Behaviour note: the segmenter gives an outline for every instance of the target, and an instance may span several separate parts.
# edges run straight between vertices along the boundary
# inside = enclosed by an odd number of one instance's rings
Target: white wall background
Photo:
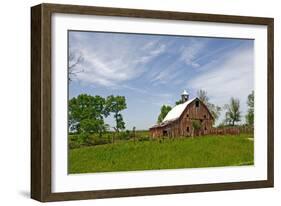
[[[30,171],[30,67],[30,7],[42,2],[35,0],[23,1],[9,0],[1,2],[0,15],[1,28],[0,37],[0,99],[0,126],[1,130],[0,135],[0,205],[40,205],[36,201],[29,199]],[[280,110],[281,100],[280,96],[281,76],[279,68],[281,67],[281,50],[280,46],[281,28],[281,15],[279,1],[269,0],[210,0],[161,0],[110,0],[106,1],[98,0],[81,0],[77,1],[73,0],[58,0],[56,1],[43,1],[50,3],[60,3],[103,6],[149,9],[193,12],[259,16],[275,17],[275,23],[275,125],[275,188],[266,189],[244,190],[216,192],[170,195],[107,199],[105,200],[94,200],[47,203],[47,205],[113,205],[165,205],[225,205],[229,206],[236,205],[280,205],[281,197],[281,143]]]

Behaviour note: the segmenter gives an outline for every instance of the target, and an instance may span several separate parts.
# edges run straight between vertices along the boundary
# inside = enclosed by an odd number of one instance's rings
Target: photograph
[[[31,7],[31,100],[31,130],[30,178],[31,198],[43,202],[125,197],[250,189],[274,187],[274,18],[257,16],[232,15],[228,12],[223,13],[182,11],[159,9],[146,9],[126,7],[105,7],[86,5],[53,4],[45,3]]]
[[[68,30],[68,163],[68,174],[174,169],[237,166],[254,166],[254,39],[226,38],[202,36],[188,36],[156,34],[121,33],[113,32]]]

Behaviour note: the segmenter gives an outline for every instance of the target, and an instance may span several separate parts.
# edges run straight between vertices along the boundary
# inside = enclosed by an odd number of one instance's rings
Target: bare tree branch
[[[68,71],[69,73],[68,77],[69,81],[71,81],[76,77],[78,73],[84,72],[84,70],[82,70],[76,71],[76,67],[84,61],[83,57],[80,53],[79,56],[76,58],[77,55],[73,52],[70,52],[69,55],[69,60]]]

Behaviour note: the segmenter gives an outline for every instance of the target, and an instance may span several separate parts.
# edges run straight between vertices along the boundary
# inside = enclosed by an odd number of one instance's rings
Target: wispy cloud
[[[219,60],[212,64],[212,68],[199,74],[187,83],[187,88],[191,88],[195,90],[203,89],[207,91],[210,96],[212,102],[221,106],[229,102],[231,96],[232,97],[239,98],[241,102],[241,108],[244,115],[247,110],[247,97],[249,93],[253,90],[254,86],[254,78],[253,74],[254,70],[254,56],[252,47],[248,47],[244,48],[240,48],[228,53],[228,54]]]
[[[147,63],[152,60],[156,57],[160,55],[161,53],[165,52],[166,46],[167,45],[161,44],[157,46],[154,46],[154,48],[147,48],[143,50],[142,51],[147,54],[142,54],[138,57],[136,58],[135,63],[140,64],[138,63],[143,64]],[[151,41],[150,43],[152,43]]]
[[[171,96],[171,94],[163,92],[159,93],[155,93],[144,89],[131,86],[126,85],[122,85],[122,88],[128,89],[138,93],[147,95],[148,96],[155,97],[166,98],[170,98]]]
[[[208,50],[203,52],[201,51],[200,55],[193,60],[194,63],[196,63],[203,60],[208,58],[209,59],[213,59],[211,58],[218,56],[216,55],[222,56],[220,55],[225,55],[225,51],[226,52],[232,51],[233,48],[235,48],[241,44],[241,42],[235,42],[235,41],[231,43],[221,47],[215,48],[211,50]],[[214,61],[214,60],[215,59],[211,60]]]
[[[179,82],[179,80],[180,76],[184,73],[189,73],[189,71],[187,70],[199,68],[201,66],[198,60],[201,57],[208,45],[208,41],[207,39],[203,39],[201,38],[200,40],[193,38],[191,38],[191,39],[187,41],[183,41],[181,45],[180,46],[179,45],[177,50],[173,50],[174,54],[174,56],[173,61],[168,64],[166,64],[164,68],[162,68],[156,72],[152,73],[151,79],[150,80],[153,84],[154,85],[165,84],[172,81],[175,82]]]
[[[199,40],[192,40],[187,46],[183,46],[181,49],[181,51],[180,60],[181,60],[187,65],[192,67],[193,68],[197,68],[201,65],[199,63],[195,61],[198,57],[198,56],[206,46],[207,45],[207,41],[205,40],[197,41]]]
[[[145,72],[144,64],[147,64],[164,52],[165,52],[166,47],[164,43],[159,44],[157,40],[152,40],[148,41],[144,40],[140,41],[136,41],[132,38],[128,38],[112,34],[111,42],[105,43],[111,38],[104,38],[101,44],[100,34],[98,34],[96,39],[94,34],[83,35],[74,33],[75,37],[75,41],[69,43],[72,45],[73,51],[78,52],[83,56],[84,61],[75,68],[78,70],[84,70],[76,75],[77,80],[91,84],[95,84],[105,86],[113,86],[125,81],[135,78]]]

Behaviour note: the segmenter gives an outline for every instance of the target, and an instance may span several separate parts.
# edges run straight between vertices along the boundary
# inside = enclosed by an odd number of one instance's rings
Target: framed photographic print
[[[196,192],[273,187],[274,172],[273,163],[273,119],[274,100],[273,83],[273,19],[269,18],[159,11],[50,4],[41,4],[31,8],[31,109],[31,197],[42,202],[85,199]]]

